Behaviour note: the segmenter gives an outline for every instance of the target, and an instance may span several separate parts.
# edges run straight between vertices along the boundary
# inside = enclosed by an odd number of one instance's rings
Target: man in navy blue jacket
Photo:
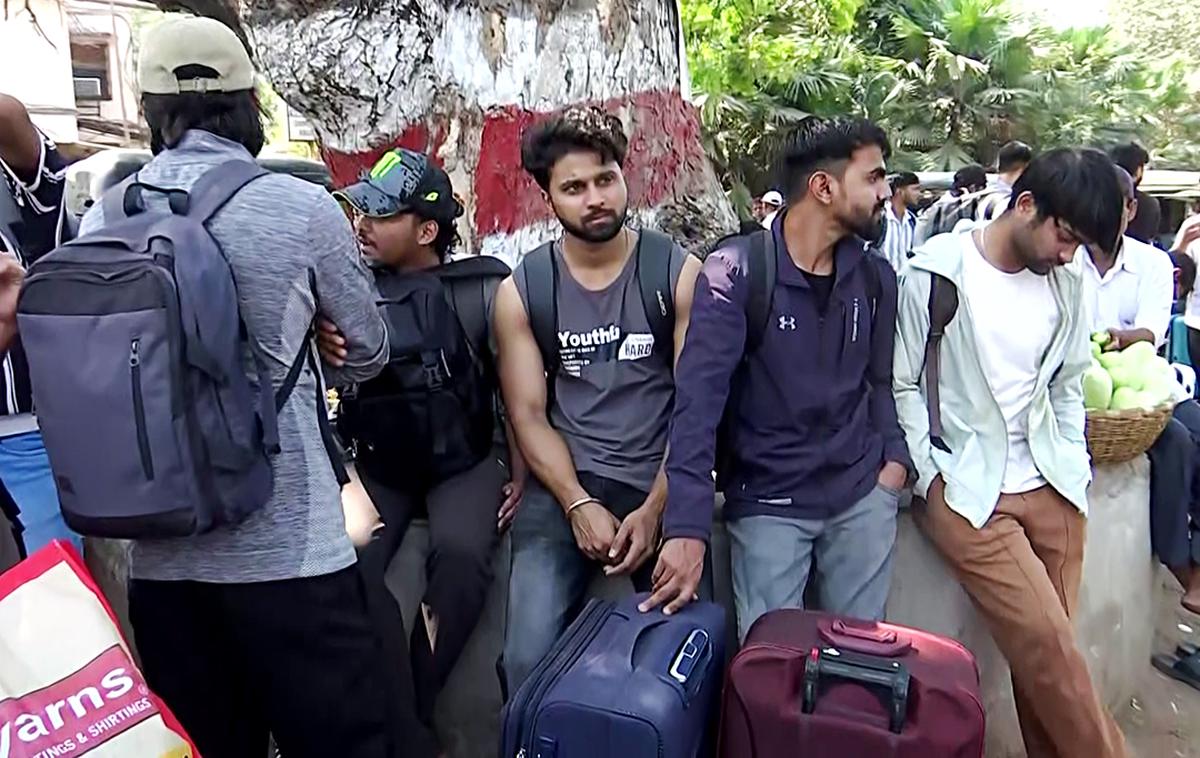
[[[737,238],[709,255],[697,283],[691,324],[676,372],[676,396],[666,471],[669,489],[663,526],[666,539],[655,574],[655,591],[643,609],[664,603],[670,613],[693,599],[700,578],[712,517],[718,427],[723,417],[721,478],[731,539],[734,592],[741,636],[760,615],[775,608],[802,607],[808,576],[815,560],[820,604],[827,611],[865,618],[882,618],[889,586],[898,497],[912,469],[891,391],[897,284],[892,267],[866,243],[881,236],[883,205],[889,197],[885,161],[891,149],[883,131],[866,120],[808,118],[792,134],[779,169],[789,200],[771,227],[778,270],[764,333],[748,341],[750,281],[747,276],[748,238]]]

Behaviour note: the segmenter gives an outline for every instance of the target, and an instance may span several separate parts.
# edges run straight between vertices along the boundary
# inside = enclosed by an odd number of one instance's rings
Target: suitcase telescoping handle
[[[840,650],[829,647],[822,648],[814,647],[806,660],[802,701],[802,713],[813,714],[820,695],[820,685],[823,680],[833,679],[858,683],[885,695],[885,703],[888,707],[890,731],[897,734],[901,732],[906,720],[910,678],[907,668],[898,661]]]

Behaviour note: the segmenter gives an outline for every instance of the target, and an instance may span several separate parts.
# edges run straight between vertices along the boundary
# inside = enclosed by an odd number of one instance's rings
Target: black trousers
[[[499,541],[497,518],[508,473],[496,451],[474,467],[423,492],[408,492],[383,484],[361,468],[357,474],[385,524],[370,543],[359,551],[359,565],[364,574],[372,614],[388,647],[392,675],[398,677],[406,725],[412,725],[413,714],[426,728],[431,724],[437,697],[463,651],[483,611],[493,576],[492,560]],[[430,548],[426,564],[427,586],[422,602],[437,620],[437,634],[431,645],[424,618],[414,619],[410,645],[406,640],[400,607],[385,585],[385,576],[414,517],[427,514],[430,533]],[[409,733],[418,727],[405,728]]]
[[[1147,453],[1151,463],[1151,482],[1150,507],[1152,548],[1163,564],[1174,569],[1187,569],[1191,564],[1200,565],[1200,451],[1200,404],[1191,399],[1177,405],[1168,424]]]
[[[250,584],[223,584],[134,580],[130,586],[130,615],[147,682],[172,709],[205,758],[264,758],[272,734],[282,754],[290,758],[396,758],[406,746],[398,731],[392,687],[380,662],[382,655],[378,633],[366,613],[364,583],[354,566],[326,576]]]

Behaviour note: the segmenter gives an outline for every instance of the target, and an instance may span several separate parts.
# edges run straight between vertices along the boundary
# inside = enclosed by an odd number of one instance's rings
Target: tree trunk
[[[520,168],[521,131],[540,116],[577,103],[597,103],[620,113],[631,139],[626,169],[633,217],[640,223],[668,231],[691,249],[733,229],[736,221],[701,147],[697,114],[686,98],[686,72],[676,0],[473,0],[462,2],[395,0],[293,0],[289,2],[196,0],[185,2],[166,1],[164,7],[185,7],[234,25],[249,43],[263,72],[286,101],[311,119],[321,143],[323,156],[338,183],[351,182],[385,150],[397,145],[433,152],[447,169],[468,210],[459,230],[470,251],[497,255],[512,263],[524,252],[558,233],[558,226],[535,184]]]

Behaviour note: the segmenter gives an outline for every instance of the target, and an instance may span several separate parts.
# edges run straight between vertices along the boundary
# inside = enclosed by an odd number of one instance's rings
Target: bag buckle
[[[440,391],[449,375],[448,366],[445,359],[444,352],[440,350],[436,352],[426,352],[422,354],[422,367],[427,388],[432,391]]]

